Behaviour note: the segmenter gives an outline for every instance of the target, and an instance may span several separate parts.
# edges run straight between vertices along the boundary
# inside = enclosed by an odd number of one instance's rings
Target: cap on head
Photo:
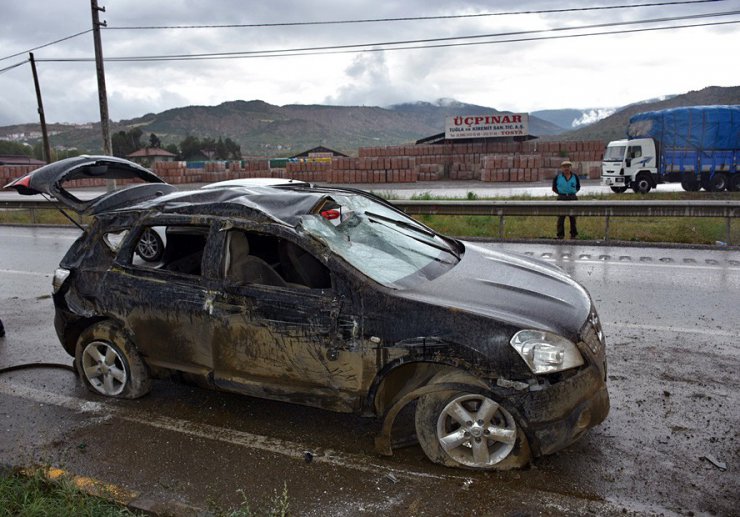
[[[572,166],[572,163],[573,162],[565,160],[567,161],[562,161],[560,165],[561,167],[566,166]]]

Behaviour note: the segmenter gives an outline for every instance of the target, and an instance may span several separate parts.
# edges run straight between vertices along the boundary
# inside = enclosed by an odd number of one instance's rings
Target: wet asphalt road
[[[268,500],[286,487],[293,515],[544,515],[691,514],[736,515],[740,490],[738,434],[740,427],[740,362],[737,309],[740,298],[740,251],[636,248],[543,244],[490,244],[556,262],[587,287],[598,306],[607,334],[611,412],[607,421],[563,452],[536,460],[532,469],[516,472],[482,474],[430,465],[417,445],[399,450],[389,459],[373,453],[374,420],[210,391],[164,381],[156,382],[151,394],[137,401],[112,401],[91,395],[71,373],[61,368],[34,368],[0,374],[0,464],[46,463],[121,486],[140,495],[139,501],[167,502],[170,509],[234,507],[246,497],[253,509],[266,507]],[[78,232],[74,230],[0,227],[0,314],[9,335],[0,340],[0,367],[37,362],[72,364],[54,337],[50,293],[51,272]],[[305,462],[306,451],[312,452],[312,462]]]

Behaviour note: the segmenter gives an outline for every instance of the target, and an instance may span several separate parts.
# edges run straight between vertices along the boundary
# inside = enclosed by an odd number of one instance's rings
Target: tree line
[[[200,138],[189,135],[178,144],[169,144],[163,147],[160,138],[154,133],[150,134],[146,144],[142,143],[143,131],[139,128],[134,128],[127,131],[119,131],[112,136],[112,151],[114,156],[125,157],[134,152],[145,147],[154,148],[161,148],[175,155],[180,160],[192,161],[203,160],[240,160],[242,157],[240,145],[229,138],[224,139],[220,137],[216,139],[209,137]]]
[[[175,155],[177,160],[193,161],[208,160],[240,160],[242,157],[240,145],[229,138],[220,138],[216,139],[208,137],[200,138],[188,135],[178,144],[169,144],[163,147],[160,139],[155,133],[151,133],[147,139],[143,139],[144,133],[139,127],[128,130],[115,132],[111,137],[112,155],[123,158],[145,147],[163,149]],[[11,155],[24,155],[38,159],[44,160],[42,143],[37,143],[31,146],[27,144],[0,140],[0,154]],[[77,149],[62,150],[58,149],[52,149],[51,161],[79,155],[85,152]]]

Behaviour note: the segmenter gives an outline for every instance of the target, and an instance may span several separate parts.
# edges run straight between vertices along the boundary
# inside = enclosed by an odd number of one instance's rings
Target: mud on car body
[[[147,170],[124,160],[98,156],[73,158],[48,165],[8,185],[22,192],[52,194],[62,205],[93,216],[91,224],[67,252],[54,276],[55,329],[65,350],[73,356],[82,380],[94,392],[113,397],[136,398],[149,392],[151,378],[178,377],[210,388],[382,418],[382,428],[375,442],[379,453],[392,454],[395,418],[403,408],[414,409],[416,437],[430,460],[446,465],[479,469],[502,469],[525,465],[531,458],[561,449],[607,417],[605,340],[589,293],[559,268],[531,258],[498,252],[438,234],[377,197],[357,190],[297,184],[265,186],[228,185],[178,192]],[[93,177],[135,178],[145,181],[82,203],[61,185],[67,180]],[[142,236],[155,229],[166,234],[166,248],[155,261],[145,261],[135,253]]]

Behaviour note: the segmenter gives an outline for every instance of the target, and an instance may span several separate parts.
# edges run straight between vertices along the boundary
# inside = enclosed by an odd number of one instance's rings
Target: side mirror
[[[625,161],[626,166],[629,167],[631,166],[631,158],[626,158]]]

